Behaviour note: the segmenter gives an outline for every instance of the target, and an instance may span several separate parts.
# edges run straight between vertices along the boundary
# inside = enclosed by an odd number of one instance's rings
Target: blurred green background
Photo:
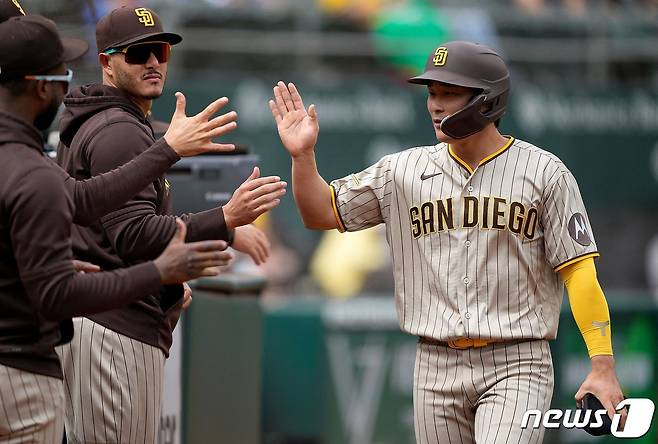
[[[276,80],[295,81],[307,104],[316,103],[321,129],[317,150],[320,171],[327,180],[361,170],[385,154],[435,142],[425,107],[425,89],[407,84],[405,79],[421,70],[427,53],[447,39],[476,40],[500,50],[513,72],[510,105],[501,125],[504,132],[547,149],[562,158],[578,179],[602,257],[596,261],[600,280],[610,302],[619,376],[628,396],[657,398],[658,202],[658,2],[654,0],[170,0],[131,1],[22,0],[25,9],[55,18],[64,33],[84,37],[94,46],[94,22],[109,10],[123,4],[154,7],[171,30],[181,33],[185,40],[173,49],[165,95],[154,103],[154,117],[166,121],[173,111],[175,90],[187,94],[189,113],[196,112],[216,97],[227,95],[239,116],[239,128],[225,139],[242,144],[259,157],[262,172],[290,179],[290,161],[280,143],[267,104]],[[375,248],[385,242],[378,231],[343,242],[303,228],[290,193],[270,216],[258,221],[273,241],[272,258],[260,268],[241,258],[233,268],[236,273],[264,278],[268,284],[261,296],[247,302],[205,294],[196,299],[185,320],[184,398],[186,442],[340,443],[363,444],[413,442],[410,375],[413,370],[414,339],[399,332],[392,308],[392,282],[386,250]],[[552,345],[557,379],[553,405],[566,408],[588,370],[586,351],[566,305],[557,341]],[[100,77],[94,50],[74,67],[78,83],[97,82]],[[547,434],[547,443],[602,442],[580,432]],[[341,264],[349,252],[384,259],[360,268]],[[250,429],[242,438],[218,433],[218,429]],[[234,404],[236,393],[249,393],[249,402]],[[216,341],[216,353],[207,352],[208,337]],[[654,430],[641,443],[658,443]],[[212,385],[213,373],[227,376]]]

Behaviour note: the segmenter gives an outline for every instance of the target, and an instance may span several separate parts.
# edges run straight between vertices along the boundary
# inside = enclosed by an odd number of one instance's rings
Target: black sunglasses
[[[126,63],[131,64],[146,64],[152,53],[156,57],[159,63],[166,63],[169,59],[171,50],[171,46],[168,42],[154,41],[152,42],[145,42],[137,43],[121,48],[111,48],[104,52],[104,53],[109,55],[117,53],[124,53]]]

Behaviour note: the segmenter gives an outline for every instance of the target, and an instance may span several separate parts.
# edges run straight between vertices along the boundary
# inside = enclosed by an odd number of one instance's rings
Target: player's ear
[[[98,57],[99,63],[102,68],[103,72],[111,77],[113,76],[113,69],[111,61],[111,56],[107,54],[103,53],[99,53]]]
[[[50,100],[50,95],[48,89],[50,84],[51,83],[44,80],[37,80],[34,84],[34,90],[37,96],[42,100],[46,100],[46,99]]]

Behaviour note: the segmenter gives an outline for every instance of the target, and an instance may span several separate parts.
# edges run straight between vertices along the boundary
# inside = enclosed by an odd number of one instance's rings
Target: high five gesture
[[[311,104],[307,110],[297,89],[292,82],[287,85],[280,80],[277,85],[273,88],[274,100],[269,100],[269,106],[275,120],[280,137],[285,147],[292,157],[306,154],[313,149],[316,143],[319,131],[319,125],[315,105]]]

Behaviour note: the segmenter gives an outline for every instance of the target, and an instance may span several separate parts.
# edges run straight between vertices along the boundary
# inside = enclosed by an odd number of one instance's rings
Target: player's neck
[[[104,73],[103,76],[103,84],[105,85],[114,87],[123,91],[128,97],[142,112],[144,116],[148,116],[151,110],[152,104],[152,99],[148,99],[140,97],[134,96],[124,89],[117,85],[115,81]]]
[[[450,143],[453,153],[470,166],[472,170],[476,169],[482,160],[501,149],[509,140],[499,133],[497,129],[494,125],[490,125],[481,131],[464,139],[456,140]]]

